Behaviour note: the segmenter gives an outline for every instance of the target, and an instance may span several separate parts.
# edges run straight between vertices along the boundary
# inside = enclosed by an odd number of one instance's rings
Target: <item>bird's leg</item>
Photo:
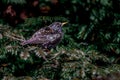
[[[50,50],[46,48],[42,50],[47,53],[46,55],[50,54]]]
[[[49,43],[46,43],[42,45],[45,47],[42,47],[43,51],[47,53],[46,55],[50,54],[50,50],[48,46],[46,45]]]
[[[42,56],[44,60],[49,61],[46,59],[50,56],[48,55],[52,52],[48,49],[46,48],[43,49],[44,55]]]
[[[38,57],[42,57],[45,61],[48,61],[46,57],[48,54],[48,50],[46,49],[42,49],[40,48],[36,50],[36,54]]]

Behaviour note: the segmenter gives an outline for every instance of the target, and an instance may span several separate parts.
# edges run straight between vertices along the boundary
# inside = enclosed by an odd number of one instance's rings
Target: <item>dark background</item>
[[[2,79],[5,75],[9,76],[10,73],[11,75],[16,77],[23,76],[30,76],[34,78],[38,77],[41,78],[47,78],[53,80],[81,80],[81,79],[85,80],[94,79],[92,80],[97,80],[97,76],[101,76],[101,80],[103,77],[105,80],[105,75],[109,73],[119,71],[120,57],[120,4],[120,0],[1,0],[0,3],[0,59],[0,78]],[[53,68],[52,65],[56,62],[51,63],[50,60],[48,63],[40,58],[36,57],[35,55],[31,55],[31,57],[26,60],[22,60],[19,56],[21,52],[25,53],[25,48],[24,48],[19,45],[19,41],[14,40],[7,37],[5,36],[8,34],[13,34],[13,32],[15,36],[21,36],[27,39],[36,31],[42,27],[47,26],[53,22],[57,22],[55,21],[63,22],[67,21],[68,23],[63,28],[64,33],[65,33],[64,37],[62,41],[52,53],[55,54],[58,52],[65,51],[65,54],[62,54],[55,59],[59,64],[57,68]],[[114,73],[110,75],[114,75],[116,78],[117,73]],[[9,48],[5,48],[10,46],[10,50],[9,52]],[[35,53],[33,52],[29,52],[28,50],[28,53]],[[82,51],[84,55],[82,55],[81,51]],[[49,67],[45,66],[49,64]],[[76,55],[76,57],[72,56]],[[38,71],[35,69],[39,69]],[[108,72],[104,71],[107,70]],[[85,63],[82,62],[85,61]],[[95,67],[95,72],[94,70]]]

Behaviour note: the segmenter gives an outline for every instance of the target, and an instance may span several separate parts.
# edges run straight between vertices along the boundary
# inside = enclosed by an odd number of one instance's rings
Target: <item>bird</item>
[[[46,27],[44,27],[35,32],[32,36],[32,37],[27,40],[22,41],[21,44],[22,46],[29,45],[39,45],[44,49],[48,49],[48,50],[55,47],[60,43],[62,39],[64,34],[62,28],[62,26],[66,24],[67,23],[69,22],[62,22],[64,23],[60,22],[53,22],[53,23]]]

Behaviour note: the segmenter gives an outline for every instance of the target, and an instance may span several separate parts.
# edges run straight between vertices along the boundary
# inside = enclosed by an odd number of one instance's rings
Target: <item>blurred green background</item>
[[[109,77],[113,76],[118,78],[114,80],[119,80],[118,74],[120,76],[119,70],[120,72],[120,0],[1,0],[0,3],[0,79],[17,80],[32,80],[30,79],[37,80],[64,80],[98,80],[98,78],[104,80],[108,80]],[[28,39],[36,31],[42,27],[47,26],[52,23],[57,21],[62,22],[66,21],[70,22],[64,26],[63,30],[65,34],[63,39],[61,43],[57,47],[51,51],[51,56],[58,54],[55,58],[47,57],[48,61],[43,60],[42,57],[38,57],[34,54],[39,53],[41,56],[43,52],[35,46],[31,46],[23,47],[19,44],[20,42],[11,38],[11,35],[15,37],[23,39]],[[109,76],[106,74],[110,74]]]

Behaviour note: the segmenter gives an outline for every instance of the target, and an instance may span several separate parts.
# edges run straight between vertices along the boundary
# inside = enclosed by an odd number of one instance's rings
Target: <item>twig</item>
[[[24,39],[20,39],[13,36],[11,36],[7,34],[6,36],[15,40],[22,41],[20,42],[24,41]]]

